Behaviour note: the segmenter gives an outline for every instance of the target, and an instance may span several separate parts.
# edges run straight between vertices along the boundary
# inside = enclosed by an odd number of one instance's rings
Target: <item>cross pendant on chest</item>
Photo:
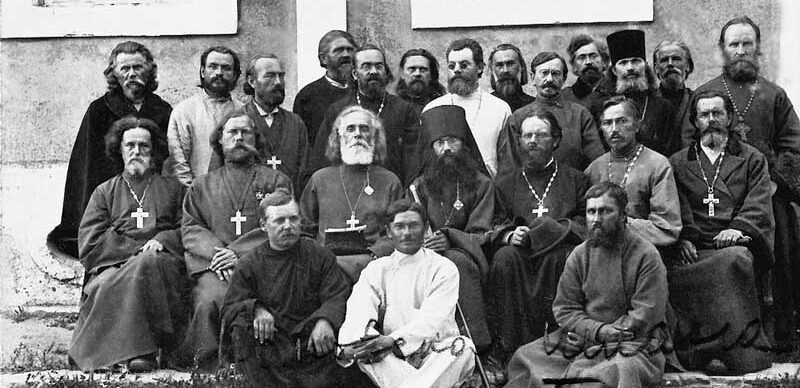
[[[534,209],[532,209],[531,213],[534,214],[536,214],[537,218],[542,217],[544,213],[550,212],[549,211],[549,209],[545,208],[543,205],[543,203],[539,203],[538,208]]]
[[[242,233],[242,222],[245,222],[247,219],[247,217],[241,215],[241,211],[237,210],[234,217],[231,217],[230,220],[231,222],[236,224],[235,231],[235,235],[239,237]]]
[[[275,155],[272,155],[271,158],[266,163],[271,166],[274,170],[277,170],[277,166],[282,164],[282,161],[278,159],[277,159]]]
[[[360,224],[360,221],[359,220],[355,218],[355,214],[353,213],[351,213],[351,218],[344,223],[348,224],[348,229],[355,229],[356,227],[356,225]]]
[[[143,218],[145,218],[149,217],[149,212],[144,212],[142,207],[137,207],[136,211],[131,213],[131,218],[136,218],[136,227],[140,229],[143,228]]]
[[[715,212],[714,205],[719,203],[720,202],[718,198],[715,198],[713,192],[709,192],[707,197],[702,200],[704,204],[708,204],[708,215],[710,216],[714,216]]]

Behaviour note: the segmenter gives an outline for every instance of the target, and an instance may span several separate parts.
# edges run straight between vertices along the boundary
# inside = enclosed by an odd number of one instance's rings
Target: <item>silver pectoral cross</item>
[[[272,155],[270,161],[269,159],[266,163],[271,166],[274,170],[277,170],[277,166],[282,164],[282,162],[281,160],[277,159],[275,155]]]
[[[235,231],[235,235],[239,237],[242,233],[241,223],[247,221],[247,217],[241,215],[241,211],[237,210],[234,217],[231,217],[230,220],[231,222],[236,224]]]
[[[136,227],[140,229],[143,228],[143,219],[149,217],[149,212],[144,212],[142,207],[137,207],[136,211],[131,213],[131,218],[136,218]]]
[[[719,203],[720,202],[718,198],[715,198],[713,192],[709,192],[707,197],[702,200],[704,204],[708,204],[708,215],[710,216],[714,216],[715,214],[715,210],[714,205]]]
[[[348,229],[355,229],[358,224],[360,224],[360,221],[357,219],[356,218],[354,213],[351,213],[351,218],[344,223],[348,224]]]
[[[536,214],[537,218],[542,217],[544,213],[550,212],[549,211],[549,209],[544,207],[543,204],[544,203],[539,203],[538,208],[534,209],[532,209],[531,213],[534,214]]]

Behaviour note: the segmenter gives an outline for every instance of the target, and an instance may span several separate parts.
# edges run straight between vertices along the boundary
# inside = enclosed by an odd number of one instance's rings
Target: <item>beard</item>
[[[602,78],[602,74],[600,70],[592,64],[590,63],[585,65],[583,69],[580,72],[579,77],[581,81],[589,85],[595,85]]]
[[[464,97],[468,96],[478,89],[478,82],[477,78],[472,78],[461,75],[457,75],[448,79],[448,84],[447,86],[448,92]]]
[[[376,99],[381,96],[385,89],[387,82],[386,76],[376,75],[371,76],[367,76],[358,80],[359,90],[367,97],[371,99]]]
[[[455,152],[449,152],[437,157],[433,163],[429,163],[424,172],[425,182],[426,186],[433,197],[442,200],[445,187],[455,187],[458,181],[462,193],[469,192],[473,187],[475,183],[475,171],[472,166],[472,164],[463,151]]]
[[[141,99],[144,94],[146,86],[146,82],[141,78],[137,76],[131,76],[126,78],[121,76],[117,76],[118,83],[119,83],[123,92],[127,99],[134,101]]]
[[[716,149],[726,143],[728,138],[728,130],[718,124],[712,124],[702,131],[701,136],[701,144],[712,149]]]
[[[724,74],[736,82],[746,82],[755,80],[759,71],[759,65],[757,61],[746,58],[737,58],[731,59],[726,56],[726,59],[724,67]]]
[[[619,245],[622,239],[625,225],[623,216],[619,218],[605,225],[601,225],[597,227],[593,227],[588,231],[587,241],[590,247],[597,247],[612,248]]]
[[[632,71],[622,77],[618,77],[616,85],[616,93],[618,94],[625,95],[633,93],[640,93],[648,90],[648,85],[647,80],[644,74],[637,71]],[[635,75],[635,78],[630,77]]]
[[[403,96],[403,95],[416,97],[421,96],[427,92],[428,86],[424,81],[417,79],[412,79],[408,84],[402,77],[398,82],[396,89],[398,95]]]
[[[374,157],[374,145],[364,140],[352,140],[349,144],[341,143],[341,156],[342,162],[346,165],[369,165],[373,163]]]
[[[496,79],[495,85],[495,89],[501,97],[508,98],[515,96],[522,90],[520,83],[520,81],[517,77],[510,75],[504,75]]]
[[[670,68],[661,73],[661,82],[662,88],[668,91],[675,92],[682,90],[684,87],[685,82],[685,78],[682,72],[675,68]]]
[[[283,103],[285,96],[285,90],[282,84],[274,85],[271,90],[267,90],[257,91],[259,100],[271,106],[276,107]]]
[[[235,89],[235,81],[226,80],[223,76],[220,75],[215,77],[203,77],[203,88],[212,92],[219,95],[225,95],[229,94],[231,90]]]
[[[529,169],[533,171],[542,171],[549,162],[552,157],[552,152],[546,152],[537,146],[538,147],[533,147],[521,146],[521,153],[523,156],[523,166],[525,169]]]
[[[225,157],[225,162],[240,165],[245,165],[250,163],[257,157],[258,153],[255,147],[245,143],[241,143],[243,144],[238,144],[231,149],[226,151],[224,155]]]
[[[131,176],[135,178],[141,177],[150,169],[151,165],[151,161],[140,157],[133,157],[127,161],[125,167],[125,171]]]
[[[351,80],[350,75],[352,74],[353,66],[353,59],[348,57],[343,57],[336,61],[329,61],[326,69],[330,71],[334,75],[333,79],[339,82],[345,84],[349,83]]]

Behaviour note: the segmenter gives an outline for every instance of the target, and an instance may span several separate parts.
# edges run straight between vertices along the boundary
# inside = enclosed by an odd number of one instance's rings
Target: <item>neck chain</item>
[[[134,199],[137,203],[139,208],[144,209],[144,200],[152,178],[152,174],[149,178],[143,192],[141,199],[137,196],[130,183],[124,174],[121,175],[128,188]]]
[[[457,211],[462,209],[464,205],[462,201],[460,201],[460,183],[457,178],[456,187],[456,199],[451,206],[451,210],[449,214],[446,213],[443,201],[440,201],[440,205],[443,213],[446,217],[445,219],[444,226],[449,226],[452,219],[453,214]]]
[[[713,179],[710,185],[709,184],[707,177],[701,163],[700,156],[698,150],[700,147],[699,142],[695,147],[695,152],[697,160],[697,163],[702,175],[702,177],[707,187],[707,192],[711,194],[714,192],[714,187],[719,175],[723,159],[725,155],[726,151],[726,145],[724,145],[722,151],[715,164],[717,165]]]
[[[385,105],[386,97],[387,92],[384,92],[382,98],[381,103],[377,112],[377,115],[380,119],[380,116]],[[362,106],[362,103],[360,97],[361,92],[360,91],[356,91],[356,96],[357,102],[359,106]]]
[[[474,123],[477,118],[481,108],[482,104],[482,94],[479,89],[477,92],[479,98],[478,105],[478,106],[475,113],[472,118],[472,120],[468,120],[468,123]],[[454,101],[453,93],[451,93],[450,96],[451,101],[451,105],[456,105]]]
[[[745,117],[749,111],[752,103],[756,94],[756,89],[755,87],[758,81],[757,77],[756,79],[746,105],[743,111],[739,110],[733,97],[731,93],[727,82],[724,76],[721,76],[722,80],[726,93],[728,97],[731,101],[734,110],[739,120],[739,122],[743,122]]]
[[[369,183],[369,166],[367,166],[366,175],[366,179],[361,189],[357,198],[355,205],[352,205],[349,197],[348,192],[343,176],[343,168],[341,164],[339,167],[340,178],[345,196],[346,201],[351,214],[351,219],[355,219],[355,213],[359,204],[361,198],[364,193],[368,191],[367,188],[371,187]]]
[[[526,182],[529,189],[532,194],[537,201],[540,208],[544,207],[544,201],[551,187],[558,172],[558,166],[557,162],[554,162],[555,170],[552,175],[541,197],[536,193],[532,185],[525,172],[523,167],[522,172],[523,177]]]
[[[644,147],[643,145],[640,145],[636,152],[634,156],[629,162],[626,169],[622,179],[618,185],[624,189],[630,174],[630,173],[642,151]],[[612,175],[612,158],[610,153],[609,158],[607,170],[608,180],[613,182]]]
[[[640,121],[643,121],[645,116],[647,112],[648,105],[649,99],[649,95],[646,95],[644,106],[642,112],[640,119]]]
[[[223,171],[223,179],[228,196],[238,212],[242,211],[247,195],[248,191],[254,180],[256,175],[256,171],[254,168],[250,175],[250,177],[244,191],[242,192],[241,196],[235,196],[234,191],[231,185],[227,176],[228,171],[226,170]]]

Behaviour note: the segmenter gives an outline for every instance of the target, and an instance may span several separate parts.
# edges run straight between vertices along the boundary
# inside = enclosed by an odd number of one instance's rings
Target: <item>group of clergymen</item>
[[[784,90],[759,75],[760,27],[744,16],[723,25],[718,43],[725,62],[722,74],[692,92],[683,84],[694,66],[689,48],[678,40],[659,43],[648,66],[643,31],[617,30],[603,41],[577,35],[566,50],[578,81],[564,89],[568,62],[555,52],[538,53],[529,65],[537,97],[522,92],[529,77],[520,49],[508,43],[493,48],[486,68],[482,47],[473,39],[457,39],[447,47],[447,90],[441,87],[437,59],[424,49],[409,50],[402,56],[396,96],[385,91],[393,78],[383,50],[373,45],[358,45],[349,32],[330,30],[319,42],[319,60],[326,73],[297,93],[293,113],[283,109],[285,68],[272,53],[255,57],[246,64],[244,92],[253,96],[245,105],[230,97],[241,71],[237,53],[223,46],[210,47],[200,57],[200,91],[173,108],[156,94],[156,65],[150,51],[138,42],[121,42],[111,53],[105,72],[110,90],[88,107],[70,158],[61,224],[47,237],[52,245],[79,258],[86,270],[79,317],[69,355],[82,370],[94,370],[125,363],[132,372],[154,369],[159,351],[174,363],[211,369],[224,359],[241,365],[249,381],[270,386],[326,386],[365,376],[382,387],[453,386],[471,377],[478,354],[493,382],[515,387],[539,386],[553,378],[628,387],[658,384],[666,364],[700,371],[720,362],[729,373],[745,373],[771,366],[773,352],[791,343],[796,287],[791,284],[792,265],[797,270],[798,228],[791,202],[797,202],[800,122]],[[495,93],[482,92],[477,81],[488,70]]]

